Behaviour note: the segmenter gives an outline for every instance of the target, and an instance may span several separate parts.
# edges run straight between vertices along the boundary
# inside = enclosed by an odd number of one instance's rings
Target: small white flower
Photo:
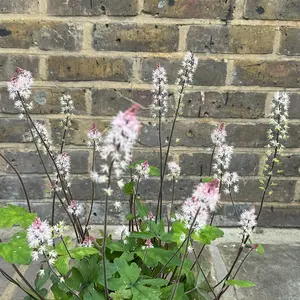
[[[121,202],[117,201],[114,203],[114,207],[116,211],[120,211],[121,209]]]
[[[45,270],[44,269],[40,269],[38,272],[39,276],[42,277],[45,275]]]
[[[109,187],[110,188],[105,188],[103,189],[105,193],[109,196],[111,196],[113,192],[113,190]]]

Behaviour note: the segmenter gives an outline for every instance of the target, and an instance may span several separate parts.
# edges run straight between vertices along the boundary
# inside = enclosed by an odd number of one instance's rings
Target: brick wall
[[[17,113],[7,95],[5,84],[17,65],[33,72],[35,79],[33,98],[35,103],[34,118],[46,122],[54,140],[58,140],[61,129],[58,125],[59,117],[59,96],[65,92],[70,93],[75,101],[76,115],[68,142],[74,176],[73,185],[75,197],[87,203],[90,197],[88,173],[91,163],[91,152],[85,147],[87,130],[93,121],[103,130],[115,114],[129,106],[132,101],[141,104],[140,118],[144,124],[135,155],[135,159],[148,158],[153,165],[158,163],[156,129],[151,126],[147,108],[151,101],[151,73],[157,63],[161,63],[168,70],[171,94],[174,89],[174,84],[181,59],[187,49],[196,52],[199,59],[199,65],[195,79],[195,85],[184,97],[185,107],[177,125],[175,136],[181,138],[172,151],[172,157],[182,165],[184,176],[177,184],[176,199],[178,204],[189,195],[201,172],[207,175],[209,156],[207,149],[210,145],[209,135],[213,127],[221,121],[225,122],[228,133],[228,141],[237,148],[232,167],[243,176],[240,193],[234,199],[240,209],[259,202],[261,192],[258,188],[258,174],[263,166],[266,141],[265,132],[268,127],[267,117],[270,110],[270,102],[274,91],[286,89],[291,95],[290,124],[290,136],[283,160],[284,174],[275,179],[278,183],[271,198],[267,198],[265,212],[260,224],[274,226],[300,226],[300,129],[300,0],[165,0],[165,6],[161,0],[68,0],[1,0],[0,9],[0,142],[2,152],[17,166],[23,177],[35,209],[45,217],[50,215],[51,203],[48,184],[32,144],[23,142],[23,134],[27,131],[26,122],[17,119]],[[24,195],[17,179],[10,168],[1,160],[0,165],[0,197],[2,204],[9,201],[24,203]],[[235,219],[229,199],[224,196],[217,220],[224,225],[235,225]],[[155,179],[141,186],[141,193],[148,200],[156,199],[158,186]],[[103,193],[99,187],[96,194],[97,201],[93,222],[101,223],[103,219]],[[110,223],[118,223],[124,216],[124,212],[116,213],[110,208]],[[168,185],[165,192],[166,203],[171,197]],[[123,195],[116,195],[123,200],[124,208],[127,202]],[[201,103],[201,92],[204,92],[205,102]],[[62,211],[57,207],[57,216]]]

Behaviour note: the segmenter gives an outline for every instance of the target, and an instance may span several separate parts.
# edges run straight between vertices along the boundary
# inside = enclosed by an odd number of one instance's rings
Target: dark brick
[[[212,86],[225,85],[226,73],[226,64],[224,61],[204,60],[199,60],[198,67],[193,81],[195,85]],[[152,73],[158,63],[165,67],[168,75],[168,79],[171,84],[175,83],[177,76],[178,72],[181,67],[181,61],[177,60],[170,61],[169,59],[161,58],[146,58],[142,60],[142,80],[148,82],[152,82]]]
[[[179,28],[175,25],[159,25],[137,24],[120,24],[117,23],[113,24],[106,24],[106,27],[101,24],[95,24],[93,31],[93,48],[96,50],[116,51],[151,52],[176,52],[178,48],[179,36]]]
[[[247,92],[249,93],[237,92],[205,92],[204,99],[200,92],[186,93],[184,99],[183,116],[188,117],[201,117],[224,118],[241,118],[252,119],[264,117],[264,111],[266,96],[266,94],[260,93],[255,93]]]
[[[289,93],[290,99],[289,116],[290,119],[299,119],[300,117],[300,94]]]
[[[8,200],[12,200],[26,199],[22,186],[17,176],[0,176],[0,184],[1,190],[0,199]],[[44,180],[41,176],[31,176],[29,177],[22,177],[28,196],[30,200],[37,199],[44,199],[46,194],[46,189],[48,188]]]
[[[299,74],[300,62],[294,61],[235,61],[234,65],[233,78],[233,84],[239,86],[243,85],[248,86],[254,85],[263,86],[296,87],[300,87],[300,79]]]
[[[300,38],[299,40],[300,34],[300,28],[282,27],[281,30],[281,35],[280,48],[279,53],[282,54],[290,56],[296,55],[300,55]]]
[[[74,102],[75,109],[73,113],[76,114],[87,114],[87,110],[85,100],[85,89],[72,89],[44,88],[34,88],[32,95],[32,99],[34,103],[34,107],[31,111],[31,114],[57,114],[61,112],[60,97],[64,94],[70,94]],[[4,113],[13,113],[11,114],[19,113],[19,110],[14,107],[14,102],[10,99],[6,88],[0,88],[0,111]]]
[[[274,28],[265,26],[231,26],[231,27],[220,25],[215,25],[213,26],[191,26],[188,32],[187,43],[187,47],[190,51],[197,52],[224,53],[238,53],[242,54],[247,53],[251,53],[255,54],[258,53],[263,54],[268,53],[272,53],[273,49],[273,42],[275,34]]]
[[[132,59],[117,58],[99,57],[87,57],[57,56],[53,56],[48,59],[48,80],[71,81],[80,81],[97,80],[120,81],[130,81],[132,72]]]
[[[300,208],[290,208],[286,207],[284,208],[273,206],[264,206],[258,223],[259,227],[300,227]],[[216,213],[214,220],[214,226],[234,227],[239,226],[235,212],[236,209],[239,216],[244,210],[248,210],[254,206],[249,203],[235,203],[235,209],[234,208],[232,204],[226,203],[221,204]],[[256,212],[258,212],[259,208],[257,205]]]
[[[150,113],[149,105],[153,102],[152,96],[152,92],[149,90],[143,90],[121,89],[106,89],[102,90],[94,89],[92,91],[92,115],[99,116],[114,116],[120,111],[124,111],[134,103],[141,104],[138,112],[138,116],[149,117]],[[172,106],[171,108],[170,106],[168,111],[167,116],[171,116],[173,112]],[[174,102],[173,94],[169,94],[169,99],[170,103]]]
[[[215,126],[205,123],[197,123],[199,122],[187,123],[178,121],[175,126],[173,137],[173,145],[179,146],[202,147],[206,147],[211,146],[210,134]],[[148,147],[154,147],[159,145],[158,138],[158,127],[147,124],[144,124],[141,129],[139,136],[139,141],[144,145]],[[164,123],[162,127],[162,137],[163,145],[167,145],[167,140],[169,136],[171,129],[172,123]],[[181,139],[177,143],[175,142],[176,138]]]
[[[295,0],[247,0],[245,4],[244,17],[248,19],[253,19],[274,20],[300,20],[300,5],[299,1]]]
[[[0,121],[0,142],[24,142],[24,134],[28,133],[29,132],[29,128],[26,120],[12,119],[7,119],[1,118]]]
[[[96,3],[94,1],[86,0],[70,0],[66,2],[62,2],[59,0],[48,0],[48,14],[53,15],[67,16],[68,15],[98,15],[121,16],[133,16],[138,14],[138,0],[122,0],[122,3],[118,0],[102,0]]]
[[[291,124],[289,126],[288,134],[289,132],[289,137],[285,143],[284,144],[286,147],[291,148],[299,148],[300,146],[300,136],[299,125]]]
[[[37,75],[39,74],[38,69],[39,59],[36,57],[29,55],[10,55],[0,54],[0,80],[2,81],[6,81],[10,79],[14,73],[17,66],[21,68],[32,72],[35,79],[37,79]]]
[[[4,155],[13,165],[17,169],[19,173],[39,173],[44,174],[45,172],[42,164],[38,155],[36,151],[27,151],[25,152],[18,150],[9,149],[4,151]],[[66,149],[65,151],[70,155],[71,161],[71,174],[83,174],[89,171],[88,165],[88,161],[89,153],[87,150],[70,150]],[[55,170],[51,159],[47,155],[43,155],[43,159],[49,173]],[[3,161],[3,167],[1,167],[2,171],[13,173],[15,172],[9,167],[10,166]]]
[[[267,140],[266,131],[271,127],[267,124],[259,124],[253,125],[249,124],[245,125],[239,124],[230,124],[226,126],[226,130],[228,135],[227,140],[228,144],[237,147],[250,147],[254,148],[259,147],[263,147],[267,145]]]
[[[17,13],[33,14],[38,12],[39,10],[39,1],[37,0],[12,0],[8,1],[2,1],[0,8],[0,13],[14,13],[19,14]]]
[[[102,132],[110,125],[110,122],[102,121],[98,119],[97,120],[81,119],[75,119],[72,121],[72,125],[70,130],[66,138],[66,144],[79,145],[86,145],[87,143],[87,133],[91,128],[93,124],[94,123],[95,123],[99,131]],[[51,119],[50,122],[52,130],[52,137],[54,142],[60,144],[63,132],[63,128],[61,127],[60,120],[58,119]]]
[[[210,164],[211,158],[211,154],[205,153],[195,153],[191,154],[180,154],[180,165],[182,169],[182,175],[194,175],[199,176],[201,173],[204,177],[209,175]],[[233,171],[237,172],[241,176],[250,176],[257,175],[259,163],[259,156],[255,154],[234,154],[230,166],[229,171]],[[212,169],[211,174],[215,171]]]
[[[274,170],[273,172],[274,176],[300,176],[300,155],[298,154],[292,154],[288,155],[286,154],[282,154],[284,155],[279,155],[278,158],[279,159],[281,163],[279,165],[277,164],[274,165]],[[273,162],[269,159],[268,163],[269,165]],[[280,172],[278,173],[279,170],[283,170],[283,173]]]
[[[232,196],[234,201],[241,202],[260,202],[263,192],[259,187],[261,185],[258,180],[248,179],[241,179],[239,185],[239,193],[237,194],[233,193]],[[266,202],[278,202],[291,203],[293,200],[295,190],[296,182],[295,180],[276,180],[272,180],[279,185],[271,187],[267,191],[273,191],[273,195],[268,195],[264,198]],[[230,196],[222,194],[222,200],[230,201]]]
[[[165,1],[165,6],[161,8],[158,5],[158,0],[148,0],[144,2],[144,12],[160,17],[183,18],[191,18],[214,19],[220,19],[224,20],[231,19],[234,8],[234,1],[205,0],[196,1],[176,0],[174,5],[168,4],[168,1]]]
[[[22,22],[14,21],[12,22],[4,22],[0,23],[0,48],[23,48],[28,49],[31,47],[36,46],[42,50],[60,50],[77,51],[81,50],[81,46],[83,35],[83,30],[82,26],[76,24],[70,23],[53,22],[49,21],[45,22],[24,21]]]

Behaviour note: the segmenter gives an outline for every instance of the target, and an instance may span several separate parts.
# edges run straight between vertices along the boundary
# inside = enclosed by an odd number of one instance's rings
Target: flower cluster
[[[53,236],[54,238],[57,237],[61,237],[65,231],[69,229],[69,227],[67,224],[66,226],[64,221],[60,221],[60,222],[52,227]]]
[[[85,238],[81,244],[79,246],[88,248],[92,247],[93,243],[95,240],[96,239],[92,236],[88,236],[90,237],[85,237]]]
[[[53,241],[51,228],[48,223],[47,221],[41,221],[40,218],[36,218],[32,225],[27,229],[27,238],[29,246],[29,247],[33,249],[32,254],[33,261],[34,260],[38,260],[40,254],[41,255],[48,256],[49,258],[49,263],[53,265],[57,256],[57,255],[56,251],[50,249],[53,245]]]
[[[181,170],[180,166],[175,162],[168,162],[167,167],[168,165],[168,174],[166,175],[166,179],[169,180],[175,180],[177,182],[180,176]]]
[[[182,206],[182,213],[180,214],[176,213],[175,215],[176,219],[183,221],[186,227],[189,228],[193,225],[193,229],[198,231],[206,225],[209,213],[215,210],[218,201],[220,196],[219,191],[219,179],[213,179],[212,181],[204,183],[200,183],[195,189],[191,197],[186,200]]]
[[[101,141],[102,143],[102,135],[98,130],[95,123],[94,123],[90,131],[88,131],[88,141],[87,143],[88,147],[93,147],[95,144],[95,148],[97,152],[98,151],[101,149],[99,148]]]
[[[60,99],[61,113],[62,114],[64,115],[64,119],[62,121],[65,129],[69,126],[71,125],[71,120],[70,120],[73,114],[74,108],[75,110],[73,101],[70,95],[64,94],[63,94]]]
[[[119,187],[122,187],[124,184],[120,178],[124,171],[127,167],[131,160],[132,154],[132,149],[135,142],[137,138],[140,125],[136,117],[136,113],[140,105],[136,104],[124,112],[120,112],[112,121],[112,126],[108,133],[104,138],[102,146],[100,150],[100,155],[102,159],[106,160],[111,159],[110,165],[102,165],[102,173],[105,175],[99,176],[96,172],[92,172],[91,177],[95,182],[106,182],[109,175],[111,176],[112,168],[118,180]],[[112,193],[111,187],[103,190],[110,196]]]
[[[10,99],[14,100],[19,96],[23,98],[25,100],[29,99],[29,98],[31,94],[31,89],[33,82],[33,78],[31,72],[29,71],[24,70],[18,67],[17,66],[16,71],[7,84],[7,86],[9,94]],[[23,107],[20,103],[16,106],[19,107]],[[29,107],[26,108],[30,109]]]
[[[151,248],[154,248],[153,243],[152,245],[151,239],[146,239],[145,245],[144,245],[141,247],[143,250]]]
[[[141,179],[147,179],[149,178],[150,168],[148,161],[146,161],[142,163],[136,165],[135,169],[135,173],[133,177],[133,178],[135,181],[139,181]]]
[[[67,208],[68,212],[73,215],[78,217],[79,216],[83,213],[84,209],[82,204],[78,204],[75,200],[72,200],[70,204]]]
[[[43,151],[46,155],[47,153],[47,149],[46,151],[45,144],[51,153],[54,149],[52,140],[45,125],[46,124],[44,124],[40,122],[34,122],[34,124],[35,126],[37,130],[35,130],[35,128],[32,128],[32,134],[38,148],[43,149]],[[44,140],[44,144],[43,142]]]
[[[257,218],[255,214],[255,209],[253,208],[254,209],[247,210],[242,213],[240,219],[239,224],[241,225],[242,233],[243,235],[247,234],[249,235],[252,233],[253,229],[257,224]]]
[[[65,181],[68,187],[71,185],[70,178],[70,156],[65,152],[62,153],[57,155],[55,159],[55,162],[61,176],[63,176],[63,178]],[[57,174],[56,175],[57,177]]]
[[[168,110],[168,101],[167,80],[165,68],[161,66],[158,64],[156,69],[153,72],[153,86],[152,90],[153,94],[153,101],[151,105],[150,104],[151,115],[153,118],[160,117],[164,117],[166,114]]]
[[[222,178],[223,190],[225,194],[229,194],[232,190],[236,193],[240,192],[239,191],[239,175],[235,172],[225,172]]]

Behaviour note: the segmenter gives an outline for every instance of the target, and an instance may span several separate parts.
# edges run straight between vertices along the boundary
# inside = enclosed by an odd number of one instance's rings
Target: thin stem
[[[92,186],[91,201],[91,205],[90,209],[86,223],[85,228],[85,235],[88,231],[88,227],[91,217],[94,203],[95,193],[95,183],[93,180],[91,186]],[[95,163],[96,147],[96,143],[94,140],[93,145],[93,150],[92,167],[92,172],[96,171],[95,170]]]
[[[215,149],[216,149],[216,145],[214,145],[212,153],[210,162],[209,177],[211,176],[212,168],[213,161],[214,157]]]
[[[26,284],[33,293],[36,294],[36,295],[39,299],[44,300],[44,299],[32,286],[27,280],[24,276],[18,269],[15,264],[12,264],[12,266],[17,273]]]
[[[187,82],[183,81],[179,95],[178,102],[174,117],[170,134],[168,145],[165,158],[163,170],[162,183],[160,186],[160,188],[158,200],[156,215],[156,223],[158,219],[158,213],[161,213],[160,214],[160,220],[161,220],[162,211],[159,212],[159,207],[161,206],[162,198],[161,199],[162,194],[164,178],[166,170],[166,168],[169,156],[170,149],[172,141],[173,133],[174,133],[175,125],[179,112],[183,95],[184,90]],[[185,73],[185,77],[187,74],[187,70]]]
[[[171,219],[173,211],[174,200],[175,190],[175,179],[173,176],[172,183],[172,197],[171,201],[170,216],[168,224],[168,232],[170,232],[171,223]]]
[[[161,128],[162,122],[161,118],[162,118],[161,114],[161,110],[159,110],[159,124],[158,131],[159,141],[160,159],[160,186],[163,186],[163,160],[162,145]],[[160,201],[159,207],[159,211],[160,219],[162,218],[162,201]],[[159,197],[159,199],[162,199],[163,197],[162,192],[163,194],[163,189],[161,188],[159,192],[160,192]],[[159,106],[161,106],[160,99],[159,101]]]
[[[0,271],[5,278],[12,283],[16,285],[21,289],[29,296],[36,300],[39,299],[37,298],[33,295],[28,292],[18,281],[14,279],[7,273],[1,268],[0,267]]]
[[[63,238],[63,236],[60,236],[61,239],[66,250],[68,254],[71,259],[74,259],[71,255],[67,246]]]
[[[173,288],[170,300],[173,300],[175,296],[179,285],[180,279],[180,278],[182,271],[185,259],[187,255],[188,251],[189,241],[194,228],[193,228],[196,221],[198,215],[200,211],[201,207],[200,206],[196,213],[194,217],[193,221],[189,229],[189,230],[186,241],[186,245],[184,253],[182,258],[180,267],[178,272],[178,276],[176,282],[175,287]]]
[[[106,194],[105,201],[105,206],[104,219],[105,217],[104,224],[104,233],[102,251],[102,255],[104,274],[104,284],[105,298],[108,299],[109,299],[107,283],[107,276],[106,271],[107,273],[106,266],[106,255],[107,235],[107,231],[108,211],[108,198],[109,198],[108,194]],[[111,163],[109,170],[108,178],[107,189],[109,189],[111,184],[111,180],[112,168],[114,163],[114,159]]]
[[[22,186],[26,199],[28,207],[29,212],[32,212],[30,203],[28,195],[23,181],[18,171],[17,170],[9,160],[0,152],[0,156],[5,160],[14,171],[19,179],[20,182]]]
[[[138,190],[139,186],[140,178],[140,176],[137,181],[137,183],[134,196],[133,201],[133,211],[135,223],[137,232],[139,232],[138,224],[136,214],[136,202]]]
[[[163,272],[169,264],[173,259],[180,251],[184,244],[187,239],[186,237],[185,239],[182,243],[181,245],[174,253],[167,262],[162,268],[158,274],[157,274],[155,278],[158,278]]]

